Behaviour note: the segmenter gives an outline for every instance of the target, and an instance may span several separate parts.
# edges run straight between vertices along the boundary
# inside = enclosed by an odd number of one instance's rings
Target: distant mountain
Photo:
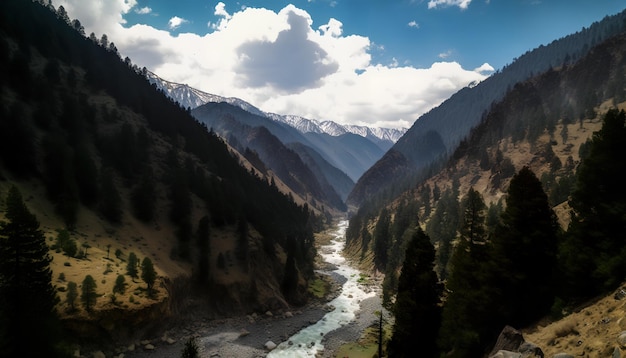
[[[291,127],[291,130],[299,140],[293,140],[282,126],[264,117],[256,116],[237,107],[224,103],[208,103],[193,110],[192,114],[198,119],[224,138],[233,147],[241,153],[253,151],[263,163],[265,167],[271,171],[294,192],[302,197],[310,198],[316,200],[309,202],[311,206],[321,209],[321,203],[325,207],[345,211],[344,200],[354,184],[345,174],[329,164],[317,154],[320,162],[313,167],[310,160],[305,161],[300,154],[290,148],[281,138],[291,138],[292,142],[299,143],[303,142],[304,138],[298,138],[299,133]],[[343,175],[341,187],[348,182],[348,188],[342,188],[343,195],[339,196],[339,190],[334,189],[333,181],[327,179],[325,172],[319,168],[330,168]],[[336,177],[334,172],[329,178]]]
[[[626,21],[626,11],[613,16],[608,16],[575,34],[554,41],[550,44],[525,53],[512,63],[480,83],[462,89],[440,105],[418,118],[410,129],[399,139],[386,155],[394,158],[381,158],[379,163],[388,163],[384,165],[374,165],[360,178],[348,199],[349,204],[358,206],[367,198],[391,187],[398,191],[404,190],[397,184],[414,182],[405,176],[413,176],[422,174],[426,171],[431,170],[434,163],[446,161],[462,140],[468,136],[472,128],[478,125],[485,114],[494,103],[502,99],[515,85],[549,69],[570,65],[582,58],[597,44],[623,31]],[[404,163],[402,168],[394,168],[393,172],[406,173],[404,177],[396,177],[391,180],[385,173],[390,169],[387,164],[391,162]],[[577,103],[576,107],[583,107],[585,103]],[[398,160],[398,155],[403,156],[403,160]]]
[[[154,84],[169,97],[180,104],[184,108],[189,108],[194,109],[206,103],[215,103],[224,102],[241,108],[251,113],[259,115],[263,115],[263,112],[249,103],[237,98],[220,96],[201,91],[187,85],[168,81],[161,78],[148,70],[147,77],[150,83]]]
[[[208,103],[193,110],[192,115],[225,138],[235,147],[245,145],[249,142],[246,136],[242,137],[238,128],[242,125],[250,127],[265,127],[284,144],[288,146],[298,143],[310,148],[319,154],[310,158],[320,158],[328,163],[317,163],[320,168],[334,167],[344,173],[353,183],[386,152],[382,147],[370,139],[350,133],[346,133],[338,136],[332,136],[326,133],[312,132],[303,133],[288,124],[271,119],[266,116],[256,115],[235,106],[225,103]],[[334,183],[330,180],[337,193],[343,192],[344,180]],[[327,179],[337,176],[335,174],[327,173]],[[347,195],[341,195],[345,201]]]
[[[368,139],[380,146],[385,151],[391,147],[406,131],[406,129],[376,128],[372,128],[364,126],[348,125],[342,125],[332,121],[319,121],[298,116],[292,115],[286,115],[264,112],[251,104],[238,98],[230,97],[225,97],[204,92],[187,85],[168,81],[161,78],[148,70],[147,76],[148,80],[162,90],[171,98],[185,108],[189,108],[194,109],[206,103],[217,103],[224,102],[240,108],[255,115],[264,116],[278,122],[284,123],[297,129],[302,133],[325,133],[333,136],[337,136],[348,133],[356,134]]]

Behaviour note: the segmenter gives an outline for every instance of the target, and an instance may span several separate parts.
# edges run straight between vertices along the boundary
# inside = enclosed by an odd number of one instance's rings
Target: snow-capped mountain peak
[[[406,129],[372,128],[364,126],[350,125],[344,125],[328,120],[322,122],[294,115],[283,115],[264,112],[246,101],[233,97],[225,97],[204,92],[187,85],[168,81],[161,78],[148,70],[147,77],[148,81],[154,84],[169,97],[180,104],[183,108],[189,108],[193,109],[207,103],[218,103],[225,102],[238,107],[253,114],[266,117],[278,122],[284,123],[294,128],[303,133],[325,133],[332,136],[339,136],[348,133],[352,133],[366,138],[395,142],[406,132]]]

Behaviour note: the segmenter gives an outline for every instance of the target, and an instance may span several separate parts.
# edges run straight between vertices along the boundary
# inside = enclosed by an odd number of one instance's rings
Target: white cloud
[[[152,10],[151,8],[146,6],[146,7],[139,8],[134,10],[137,14],[146,15],[144,14],[149,14],[153,11]]]
[[[473,70],[476,72],[479,73],[491,72],[494,72],[495,70],[492,66],[487,63],[484,63],[479,67]]]
[[[436,8],[440,6],[445,7],[453,6],[457,6],[462,9],[467,9],[472,0],[430,0],[428,3],[428,8],[431,9]]]
[[[333,37],[339,37],[342,35],[343,31],[342,26],[343,28],[343,24],[339,21],[333,18],[331,18],[328,23],[328,24],[319,26],[319,30],[322,31],[325,35],[327,34]]]
[[[188,22],[188,20],[181,18],[177,16],[173,16],[175,17],[170,18],[168,22],[168,27],[172,30],[176,29],[182,25],[183,24]]]
[[[212,32],[200,35],[182,32],[173,33],[146,25],[123,26],[123,15],[133,10],[132,2],[121,0],[56,0],[66,7],[71,18],[79,18],[88,32],[94,31],[99,37],[103,32],[115,43],[123,57],[128,56],[140,67],[144,66],[166,79],[189,85],[210,93],[241,98],[268,112],[300,115],[311,119],[332,120],[340,123],[392,127],[409,127],[422,114],[438,105],[455,92],[471,83],[485,79],[491,67],[487,64],[473,70],[464,69],[457,62],[437,62],[426,68],[418,68],[402,65],[395,61],[386,65],[372,63],[372,51],[380,51],[384,46],[372,43],[368,37],[343,34],[341,21],[331,18],[323,25],[313,28],[313,20],[307,12],[290,4],[278,13],[267,9],[249,7],[229,13],[219,2],[214,11],[221,19]]]
[[[225,9],[225,5],[223,2],[219,2],[215,7],[214,15],[223,17],[228,20],[232,17]]]
[[[442,59],[445,59],[451,56],[452,54],[452,50],[448,50],[448,51],[438,54],[438,57]]]
[[[412,22],[411,20],[408,24],[409,27],[415,28],[419,29],[420,26],[419,25],[414,19]]]

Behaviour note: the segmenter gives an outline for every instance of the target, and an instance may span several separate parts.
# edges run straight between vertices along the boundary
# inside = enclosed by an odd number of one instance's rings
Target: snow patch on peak
[[[204,92],[191,87],[185,84],[181,84],[165,80],[148,70],[147,77],[149,82],[156,85],[158,89],[164,91],[167,96],[179,103],[182,107],[194,109],[207,103],[218,103],[225,102],[238,107],[253,114],[269,118],[277,122],[283,123],[292,127],[303,133],[324,133],[333,136],[339,136],[348,133],[355,134],[366,138],[383,141],[390,141],[395,143],[408,129],[372,128],[366,126],[348,125],[343,125],[329,120],[323,121],[319,121],[294,115],[283,115],[264,112],[246,101],[233,97],[224,97]]]

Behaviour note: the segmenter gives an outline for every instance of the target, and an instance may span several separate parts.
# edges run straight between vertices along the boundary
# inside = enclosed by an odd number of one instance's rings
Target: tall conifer
[[[54,329],[52,325],[55,320],[55,312],[54,307],[58,300],[54,288],[51,283],[50,257],[43,232],[39,228],[39,221],[27,208],[18,189],[14,185],[9,191],[6,201],[6,222],[0,222],[0,327],[0,352],[7,353],[7,356],[42,356],[53,351],[51,338]],[[24,345],[19,342],[35,341],[37,344]]]
[[[388,347],[389,357],[415,357],[416,347],[420,347],[420,355],[426,357],[437,357],[437,347],[436,342],[441,319],[441,311],[439,305],[442,289],[434,270],[435,250],[428,237],[421,228],[417,227],[407,247],[403,267],[399,278],[397,298],[394,309],[395,321],[393,329],[393,335]]]

